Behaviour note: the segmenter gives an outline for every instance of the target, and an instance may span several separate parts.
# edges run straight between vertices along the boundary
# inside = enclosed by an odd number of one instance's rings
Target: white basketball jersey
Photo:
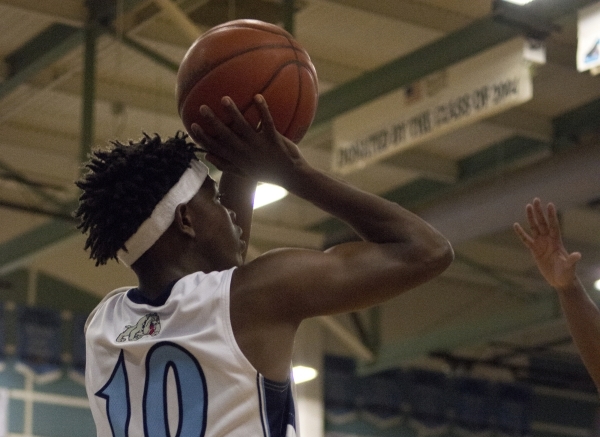
[[[234,338],[229,316],[230,282],[234,269],[221,272],[191,274],[177,281],[160,302],[146,302],[135,289],[121,288],[110,293],[89,316],[86,326],[86,389],[99,437],[255,437],[297,437],[292,381],[284,384],[267,380],[255,370],[240,350]]]

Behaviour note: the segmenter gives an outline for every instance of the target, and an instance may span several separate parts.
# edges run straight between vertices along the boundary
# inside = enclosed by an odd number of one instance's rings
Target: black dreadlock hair
[[[91,153],[89,162],[84,166],[89,170],[82,178],[74,183],[83,191],[79,199],[79,205],[74,215],[80,222],[77,227],[84,234],[89,233],[85,246],[85,250],[90,249],[90,258],[96,259],[96,266],[107,263],[108,259],[117,259],[117,253],[150,215],[157,204],[175,184],[190,165],[192,160],[198,160],[196,153],[202,150],[195,144],[187,141],[188,135],[178,130],[175,136],[163,141],[157,133],[152,137],[144,133],[139,142],[129,141],[127,145],[114,140],[108,150],[96,150]]]

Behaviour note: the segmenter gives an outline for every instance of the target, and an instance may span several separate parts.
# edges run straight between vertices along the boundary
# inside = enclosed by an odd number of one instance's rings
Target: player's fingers
[[[200,126],[200,125],[196,123],[192,123],[190,135],[198,145],[199,144],[202,148],[206,150],[211,147],[212,140],[209,136],[205,134],[204,130]]]
[[[205,135],[205,137],[210,137],[211,140],[207,146],[211,148],[208,150],[231,161],[232,155],[239,151],[244,146],[244,142],[240,140],[236,133],[232,131],[229,127],[222,122],[208,106],[202,105],[200,108],[200,115],[208,126],[212,131],[210,135]]]
[[[275,134],[276,130],[273,119],[265,99],[263,95],[258,94],[254,97],[254,101],[257,106],[261,116],[261,129],[265,132],[269,134]]]
[[[210,107],[206,105],[202,105],[199,109],[199,114],[203,119],[205,123],[209,126],[217,133],[222,130],[226,127],[222,121],[217,117]]]
[[[201,128],[195,123],[192,123],[192,125],[188,132],[189,135],[192,140],[203,149],[201,150],[204,151],[206,150],[202,147],[202,142],[200,138],[196,133],[196,130]]]
[[[532,238],[536,238],[539,234],[538,224],[535,216],[534,209],[532,204],[527,204],[526,207],[526,215],[529,226],[530,228]]]
[[[513,228],[515,232],[519,237],[525,246],[530,247],[533,242],[533,241],[532,237],[528,234],[526,232],[521,226],[519,223],[514,223]]]
[[[570,254],[567,257],[566,261],[568,266],[570,267],[577,263],[581,258],[582,256],[580,252],[574,252]]]
[[[218,156],[211,153],[207,153],[204,158],[218,169],[223,172],[227,171],[232,172],[238,171],[236,167],[228,161]]]
[[[560,227],[557,215],[556,209],[553,203],[549,203],[547,207],[548,224],[549,228],[549,232],[552,237],[558,237],[560,232]]]
[[[221,156],[227,159],[228,155],[232,154],[234,152],[229,150],[229,148],[225,146],[224,142],[220,141],[216,138],[212,136],[207,134],[197,123],[193,123],[191,127],[192,133],[193,131],[193,136],[196,140],[206,152]]]
[[[533,208],[535,219],[537,223],[540,234],[544,235],[548,233],[549,229],[548,222],[544,213],[541,202],[539,198],[535,198],[533,202]]]
[[[255,131],[249,124],[248,122],[239,110],[239,109],[233,100],[228,96],[222,98],[221,103],[226,111],[230,116],[232,121],[229,127],[235,132],[241,136],[246,137],[250,134],[254,133]]]

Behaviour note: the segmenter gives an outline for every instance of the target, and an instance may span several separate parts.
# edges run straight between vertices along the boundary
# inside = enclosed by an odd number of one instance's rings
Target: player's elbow
[[[442,271],[446,270],[452,263],[455,257],[453,248],[451,244],[448,240],[444,238],[444,242],[440,246],[439,250],[440,254],[438,257],[440,265]]]
[[[452,245],[447,239],[440,236],[434,244],[429,244],[424,247],[423,246],[417,251],[421,252],[419,258],[420,258],[424,268],[428,271],[431,276],[437,276],[447,269],[454,260],[454,251]]]
[[[393,293],[397,294],[404,291],[414,288],[437,277],[445,271],[453,261],[454,255],[453,249],[450,243],[446,239],[440,238],[435,245],[430,241],[426,243],[422,241],[410,243],[402,249],[401,255],[397,260],[397,269],[393,270],[394,279],[389,282],[395,284]]]

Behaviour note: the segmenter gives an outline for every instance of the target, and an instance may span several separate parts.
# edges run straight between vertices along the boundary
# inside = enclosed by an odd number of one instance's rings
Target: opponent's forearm
[[[565,316],[570,333],[585,365],[597,388],[600,390],[600,312],[595,304],[589,296],[578,278],[573,281],[572,286],[557,290],[562,309]]]

